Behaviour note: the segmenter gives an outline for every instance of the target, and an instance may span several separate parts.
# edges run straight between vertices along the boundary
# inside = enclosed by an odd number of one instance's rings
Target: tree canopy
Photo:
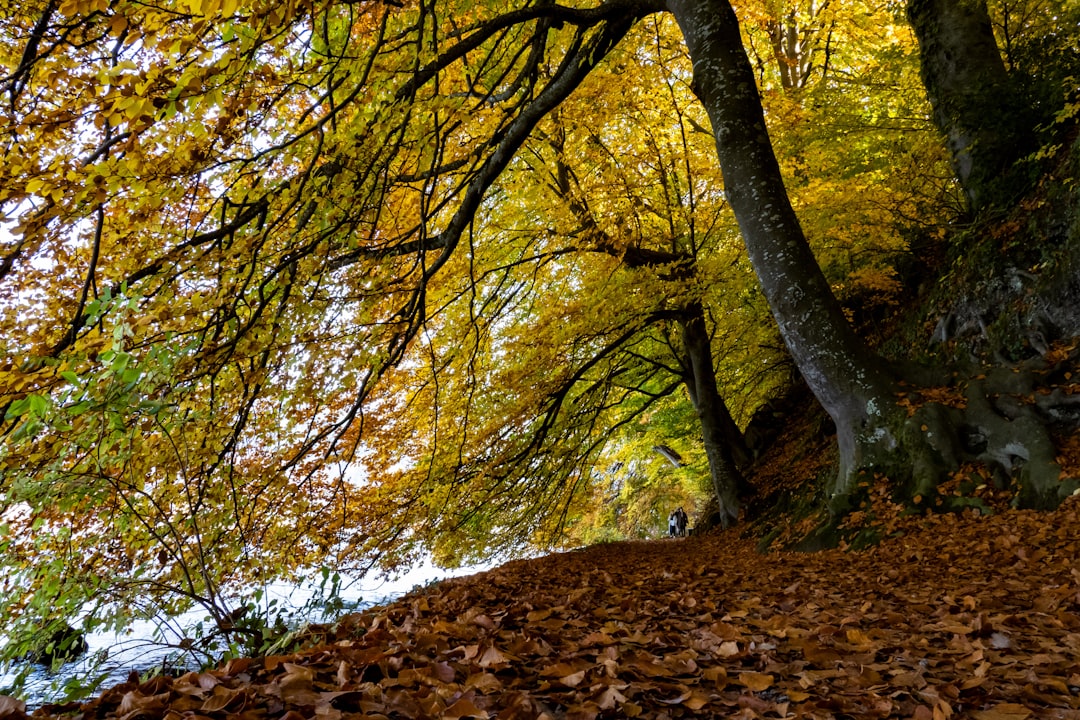
[[[724,523],[737,519],[749,457],[740,433],[755,409],[799,372],[838,425],[840,471],[830,493],[839,509],[861,470],[882,465],[881,453],[908,448],[905,476],[921,488],[948,464],[932,463],[898,414],[896,384],[909,380],[870,348],[863,323],[875,305],[897,305],[904,290],[900,258],[969,207],[1000,196],[983,164],[979,97],[956,95],[948,68],[936,68],[924,14],[943,13],[935,4],[912,0],[912,26],[898,9],[855,1],[816,3],[607,0],[604,3],[172,0],[155,6],[126,0],[37,0],[6,6],[0,23],[0,546],[5,577],[0,613],[27,626],[58,615],[78,615],[90,600],[122,624],[141,602],[166,608],[202,603],[223,629],[231,611],[227,587],[320,566],[361,571],[378,562],[388,568],[430,551],[447,563],[526,545],[541,547],[653,531],[668,505],[718,498]],[[1009,31],[998,78],[981,87],[1033,108],[1033,85],[1013,91],[1052,9],[1031,2],[1018,32]],[[996,143],[1033,129],[1061,110],[1062,85],[1039,87],[1046,109],[1025,116],[1023,127],[994,128]],[[1016,14],[976,4],[979,23],[1017,30]]]

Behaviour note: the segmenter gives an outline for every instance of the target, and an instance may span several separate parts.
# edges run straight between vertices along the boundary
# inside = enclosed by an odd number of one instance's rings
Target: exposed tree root
[[[1014,508],[1053,509],[1080,487],[1080,478],[1063,472],[1053,434],[1074,432],[1080,425],[1080,383],[1073,383],[1077,352],[1055,360],[1050,356],[1037,358],[1018,365],[994,368],[939,386],[924,384],[905,386],[884,433],[880,428],[865,428],[855,441],[857,462],[850,477],[837,479],[830,504],[831,516],[827,526],[818,529],[811,538],[815,546],[839,539],[833,531],[857,502],[859,488],[867,485],[858,479],[887,477],[896,501],[913,508],[930,507],[929,500],[938,497],[940,487],[968,468],[982,466],[996,489],[1010,491]],[[958,508],[967,504],[953,500],[937,507]]]

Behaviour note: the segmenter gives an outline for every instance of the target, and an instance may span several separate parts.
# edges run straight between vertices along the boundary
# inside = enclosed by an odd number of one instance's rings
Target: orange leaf
[[[972,711],[971,715],[974,720],[1025,720],[1032,717],[1032,711],[1022,705],[1014,703],[1002,703],[986,710],[976,711]]]
[[[719,690],[726,686],[728,677],[725,669],[721,667],[710,667],[703,670],[702,674],[705,679],[714,683]]]
[[[496,647],[492,646],[485,650],[478,663],[482,667],[489,667],[493,665],[506,663],[512,658],[505,654]]]
[[[460,718],[471,717],[487,719],[489,715],[486,711],[477,707],[471,699],[463,697],[445,709],[441,714],[442,718],[449,720],[456,720]]]
[[[739,674],[738,678],[738,682],[752,691],[758,692],[767,689],[773,684],[774,680],[773,675],[754,672],[744,672]]]
[[[709,696],[699,691],[693,691],[690,697],[682,704],[690,709],[695,711],[699,710],[710,702]]]

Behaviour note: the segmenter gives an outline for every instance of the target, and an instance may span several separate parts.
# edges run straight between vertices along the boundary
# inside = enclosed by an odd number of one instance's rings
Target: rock
[[[62,623],[51,634],[41,639],[39,643],[24,656],[27,661],[47,666],[70,662],[76,659],[88,651],[88,645],[83,633],[73,628],[66,623]]]

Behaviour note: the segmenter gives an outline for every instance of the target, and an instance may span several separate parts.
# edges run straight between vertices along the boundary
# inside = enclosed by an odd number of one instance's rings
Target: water
[[[141,673],[162,668],[194,669],[198,661],[177,648],[185,630],[205,620],[205,611],[198,609],[170,619],[168,624],[160,629],[155,622],[141,621],[132,624],[124,634],[98,632],[86,635],[89,651],[78,660],[61,666],[55,673],[37,665],[19,665],[0,675],[0,694],[15,681],[16,673],[23,669],[29,671],[24,688],[18,693],[30,708],[64,699],[74,688],[95,679],[93,686],[103,689],[125,681],[133,670]],[[471,574],[489,569],[494,563],[447,570],[424,563],[397,577],[390,579],[364,578],[357,580],[342,580],[341,598],[349,609],[360,609],[389,602],[415,588],[441,579]],[[287,613],[296,624],[325,621],[331,618],[318,615],[311,601],[319,593],[316,586],[279,583],[267,586],[264,601],[277,600],[274,611]]]

